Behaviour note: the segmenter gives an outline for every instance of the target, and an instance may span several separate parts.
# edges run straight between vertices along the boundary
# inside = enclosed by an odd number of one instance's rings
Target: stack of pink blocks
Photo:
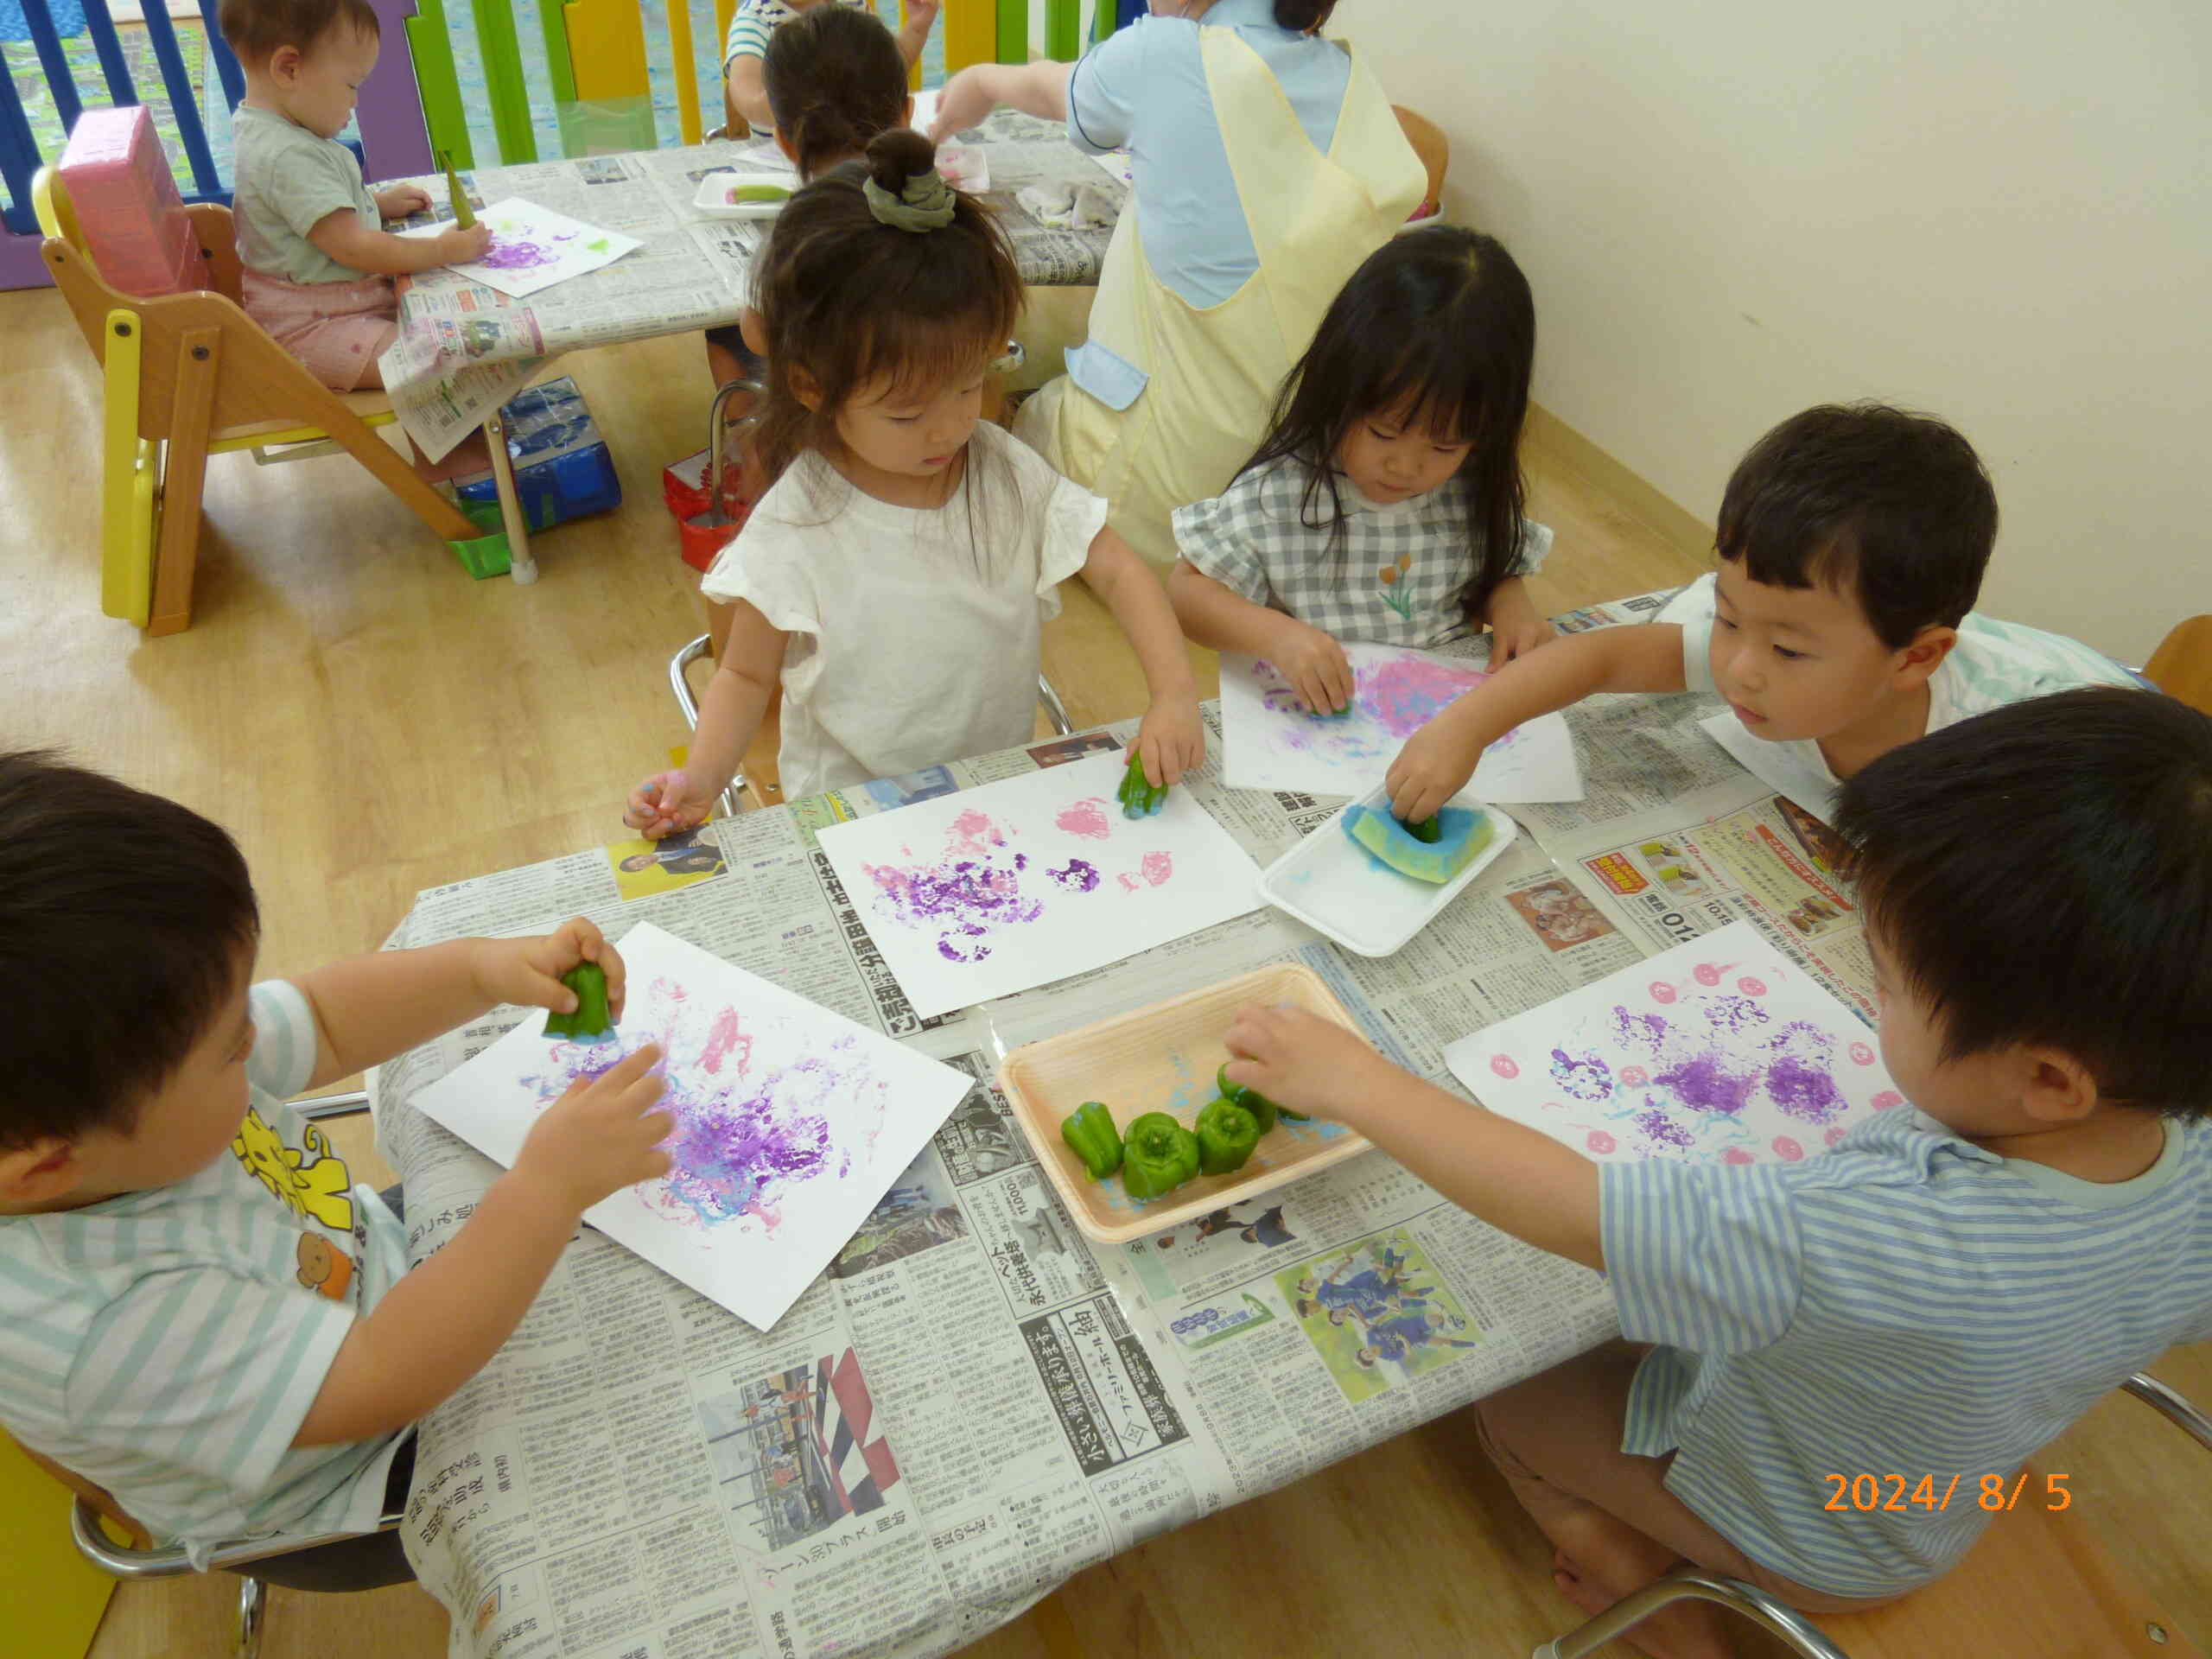
[[[84,111],[73,130],[57,169],[93,262],[102,277],[118,289],[140,298],[211,287],[206,260],[144,105]]]

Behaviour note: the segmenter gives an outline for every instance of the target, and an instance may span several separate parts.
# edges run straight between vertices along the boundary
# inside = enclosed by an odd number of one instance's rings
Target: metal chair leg
[[[2212,1450],[2212,1419],[2183,1396],[2145,1373],[2137,1373],[2123,1382],[2122,1389],[2148,1403],[2185,1431],[2209,1450]]]
[[[1041,672],[1038,679],[1039,700],[1057,735],[1065,736],[1073,733],[1073,725],[1056,690]]]
[[[703,633],[683,645],[671,659],[669,675],[672,690],[690,728],[696,732],[698,720],[697,703],[690,690],[686,671],[691,663],[711,655],[711,639]],[[722,817],[734,818],[741,812],[741,797],[747,782],[741,768],[718,798]]]
[[[1693,1568],[1676,1571],[1628,1596],[1570,1633],[1535,1649],[1531,1659],[1581,1659],[1672,1604],[1687,1599],[1707,1599],[1726,1607],[1771,1634],[1804,1659],[1849,1659],[1847,1655],[1795,1611],[1749,1583],[1708,1574]]]
[[[249,1575],[241,1575],[237,1616],[237,1659],[258,1659],[268,1586],[263,1581]]]

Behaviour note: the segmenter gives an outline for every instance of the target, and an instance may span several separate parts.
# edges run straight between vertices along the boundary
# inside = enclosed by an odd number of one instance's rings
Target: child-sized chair
[[[1823,1618],[1819,1626],[1750,1584],[1683,1567],[1631,1594],[1567,1635],[1537,1649],[1532,1659],[1584,1659],[1672,1604],[1698,1599],[1726,1606],[1777,1638],[1782,1649],[1806,1659],[1915,1659],[1931,1655],[2042,1655],[2052,1659],[2114,1659],[2123,1655],[2174,1659],[2202,1652],[2140,1593],[2087,1536],[2078,1504],[2063,1474],[2032,1477],[2022,1470],[2006,1510],[1953,1573],[1930,1586],[1868,1612]],[[2184,1397],[2146,1374],[2138,1373],[2122,1383],[2123,1390],[2152,1407],[2211,1451],[2212,1422]],[[1968,1477],[1956,1501],[1967,1501]]]
[[[239,270],[231,213],[217,203],[188,206],[215,289],[137,298],[117,290],[93,265],[60,179],[48,168],[33,183],[43,258],[104,373],[105,411],[102,446],[102,609],[160,636],[188,626],[207,460],[211,454],[251,449],[260,461],[272,446],[316,446],[278,460],[344,449],[457,551],[487,537],[372,429],[395,418],[383,391],[340,395],[327,389],[245,314],[239,303]]]

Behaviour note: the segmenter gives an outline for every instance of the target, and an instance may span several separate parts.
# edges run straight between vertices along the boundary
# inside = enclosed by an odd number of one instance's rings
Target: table
[[[487,420],[553,356],[569,350],[617,344],[734,322],[748,301],[747,273],[769,222],[710,218],[692,204],[701,178],[734,168],[789,183],[796,176],[767,138],[479,168],[464,178],[479,206],[514,197],[637,238],[645,245],[605,268],[515,301],[443,269],[415,277],[401,296],[399,339],[381,361],[400,423],[423,453],[438,459]],[[1127,189],[1067,141],[1059,124],[1000,111],[974,135],[989,165],[991,189],[984,196],[1008,232],[1025,283],[1032,286],[1095,285],[1111,230],[1058,230],[1038,222],[1015,199],[1027,185],[1067,181],[1096,186],[1119,207]],[[517,581],[535,580],[519,512],[508,512],[507,535]],[[408,225],[450,217],[442,174],[416,179],[438,207]],[[503,480],[503,506],[512,493]]]
[[[1076,1233],[988,1080],[1012,1046],[1278,960],[1313,965],[1389,1057],[1454,1089],[1440,1058],[1446,1042],[1680,941],[1746,917],[1841,995],[1870,1001],[1855,917],[1840,912],[1805,932],[1790,917],[1807,889],[1786,849],[1785,809],[1695,726],[1717,703],[1637,697],[1596,699],[1571,712],[1590,792],[1579,805],[1515,809],[1530,835],[1395,958],[1353,958],[1274,911],[1257,912],[1110,968],[929,1021],[915,1020],[813,838],[830,822],[898,807],[918,785],[875,784],[719,823],[728,873],[676,892],[622,902],[603,848],[424,892],[392,943],[417,945],[467,932],[536,930],[580,910],[613,934],[646,919],[971,1073],[978,1084],[836,1262],[770,1332],[758,1332],[594,1233],[581,1236],[500,1355],[423,1425],[405,1532],[425,1585],[452,1611],[458,1656],[944,1654],[1008,1620],[1073,1573],[1159,1532],[1282,1484],[1592,1346],[1616,1329],[1599,1276],[1495,1232],[1377,1152],[1173,1232],[1108,1250]],[[419,1261],[461,1224],[498,1170],[409,1106],[413,1092],[494,1040],[520,1014],[509,1008],[386,1065],[372,1079],[380,1144],[407,1181],[410,1255]],[[1389,1249],[1438,1312],[1435,1339],[1366,1365],[1302,1284]],[[1222,787],[1217,752],[1188,787],[1258,861],[1268,861],[1333,812],[1336,802]],[[1112,745],[1133,722],[944,767],[921,788],[969,787]],[[1664,596],[1645,595],[1560,619],[1571,631],[1647,617]],[[1698,872],[1694,898],[1656,875]]]

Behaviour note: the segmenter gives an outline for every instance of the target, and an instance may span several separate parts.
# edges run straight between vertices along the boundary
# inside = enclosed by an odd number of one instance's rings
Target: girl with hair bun
[[[654,838],[699,823],[734,773],[779,683],[784,691],[779,770],[791,799],[1027,742],[1033,730],[1041,622],[1057,610],[1059,582],[1079,574],[1115,615],[1142,664],[1152,699],[1135,745],[1148,783],[1173,785],[1203,758],[1202,728],[1184,642],[1160,581],[1106,524],[1106,503],[1053,473],[1034,453],[979,416],[985,375],[1017,323],[1023,290],[1009,245],[988,211],[938,176],[930,140],[901,129],[871,139],[863,162],[841,163],[799,190],[779,217],[762,260],[756,294],[766,333],[767,391],[755,444],[769,487],[702,583],[704,594],[731,605],[734,617],[684,767],[653,774],[631,793],[625,822]]]

